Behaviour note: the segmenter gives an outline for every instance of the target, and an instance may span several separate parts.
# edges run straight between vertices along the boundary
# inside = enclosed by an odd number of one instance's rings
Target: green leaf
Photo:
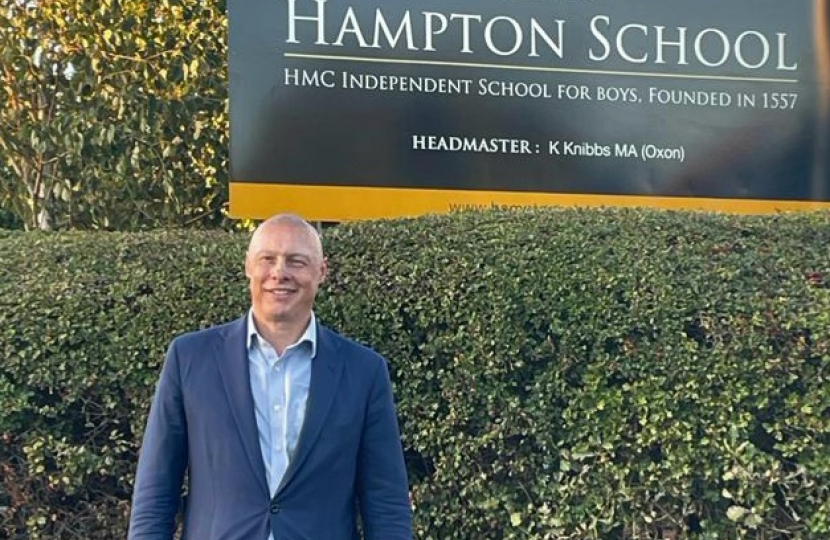
[[[727,510],[727,516],[731,521],[738,522],[742,521],[749,511],[745,508],[740,506],[732,505]]]

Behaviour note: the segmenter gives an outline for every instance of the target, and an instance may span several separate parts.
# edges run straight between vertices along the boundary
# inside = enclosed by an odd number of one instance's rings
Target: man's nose
[[[282,279],[288,275],[288,268],[284,259],[280,257],[274,263],[271,268],[271,276],[277,279]]]

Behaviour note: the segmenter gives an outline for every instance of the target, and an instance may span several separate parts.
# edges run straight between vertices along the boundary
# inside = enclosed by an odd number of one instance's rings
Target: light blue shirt
[[[311,363],[316,353],[316,320],[314,313],[306,330],[296,343],[289,345],[281,356],[258,332],[254,323],[252,311],[249,311],[247,323],[248,335],[248,358],[250,365],[250,378],[260,445],[270,493],[272,498],[278,488],[296,448],[305,414],[311,375]]]

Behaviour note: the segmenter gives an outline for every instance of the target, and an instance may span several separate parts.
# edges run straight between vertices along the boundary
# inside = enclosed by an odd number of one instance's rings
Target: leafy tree
[[[28,229],[78,228],[131,229],[165,225],[220,224],[226,199],[228,147],[226,61],[227,24],[224,1],[168,0],[103,0],[94,3],[77,0],[0,0],[0,205]]]

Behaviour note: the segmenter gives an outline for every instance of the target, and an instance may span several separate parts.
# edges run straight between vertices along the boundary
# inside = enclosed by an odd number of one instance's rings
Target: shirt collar
[[[314,358],[316,354],[317,334],[316,329],[316,315],[312,312],[309,323],[305,331],[295,343],[290,345],[286,350],[294,347],[302,343],[307,342],[311,347],[311,358]],[[247,316],[247,335],[246,344],[249,351],[256,343],[256,340],[267,341],[258,333],[253,317],[253,310],[250,308]]]

